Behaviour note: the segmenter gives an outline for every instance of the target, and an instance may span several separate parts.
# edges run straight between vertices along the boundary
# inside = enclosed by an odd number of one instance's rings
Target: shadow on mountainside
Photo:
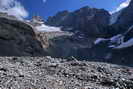
[[[88,61],[103,62],[116,64],[120,65],[133,66],[133,62],[132,57],[133,59],[132,53],[133,47],[131,47],[124,49],[117,49],[119,50],[115,49],[109,48],[106,42],[104,43],[105,42],[98,44],[95,45],[92,40],[91,38],[91,40],[87,39],[78,39],[72,36],[58,36],[60,37],[56,37],[52,39],[49,39],[49,46],[45,49],[44,49],[47,54],[47,56],[50,56],[56,58],[64,58],[68,60],[68,61],[71,60],[75,60],[73,59],[82,61],[84,60]]]

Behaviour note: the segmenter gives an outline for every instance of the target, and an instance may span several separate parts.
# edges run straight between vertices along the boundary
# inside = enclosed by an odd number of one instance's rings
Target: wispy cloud
[[[126,1],[122,3],[114,10],[109,13],[114,13],[119,11],[124,8],[128,6],[131,0],[126,0]]]
[[[5,12],[9,14],[9,15],[13,15],[19,19],[22,19],[28,17],[28,12],[26,11],[24,7],[19,1],[15,0],[0,0],[0,12]]]

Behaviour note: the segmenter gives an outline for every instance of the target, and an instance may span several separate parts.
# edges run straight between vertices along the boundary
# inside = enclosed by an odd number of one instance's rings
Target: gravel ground
[[[74,60],[68,61],[65,59],[46,57],[1,57],[0,60],[0,89],[133,89],[133,68],[129,67],[111,64],[95,62],[80,61]]]

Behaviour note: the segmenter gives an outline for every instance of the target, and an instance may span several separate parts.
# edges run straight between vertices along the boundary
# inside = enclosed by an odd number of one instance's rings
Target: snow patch
[[[117,49],[125,48],[133,46],[133,38],[131,39],[126,42],[125,42],[120,45],[114,48]]]
[[[108,40],[104,38],[97,38],[94,43],[94,44],[98,44],[103,41]]]
[[[114,48],[117,47],[123,43],[124,43],[124,36],[120,34],[119,34],[115,36],[114,35],[111,39],[110,37],[110,41],[111,45],[107,46],[110,48]]]
[[[115,36],[114,36],[111,38],[110,39],[111,42],[114,43],[119,41],[122,36],[123,35],[119,34]]]
[[[38,30],[36,31],[47,32],[60,32],[61,31],[59,27],[54,27],[48,26],[44,24],[42,24],[39,26],[34,27]]]
[[[111,48],[115,48],[117,46],[113,45],[111,45],[107,47]]]

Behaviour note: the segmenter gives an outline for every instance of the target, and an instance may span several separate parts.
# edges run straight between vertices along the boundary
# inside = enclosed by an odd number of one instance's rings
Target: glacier
[[[56,27],[48,26],[44,24],[41,24],[41,25],[34,27],[38,30],[36,31],[47,32],[61,32],[61,28],[60,27]]]

